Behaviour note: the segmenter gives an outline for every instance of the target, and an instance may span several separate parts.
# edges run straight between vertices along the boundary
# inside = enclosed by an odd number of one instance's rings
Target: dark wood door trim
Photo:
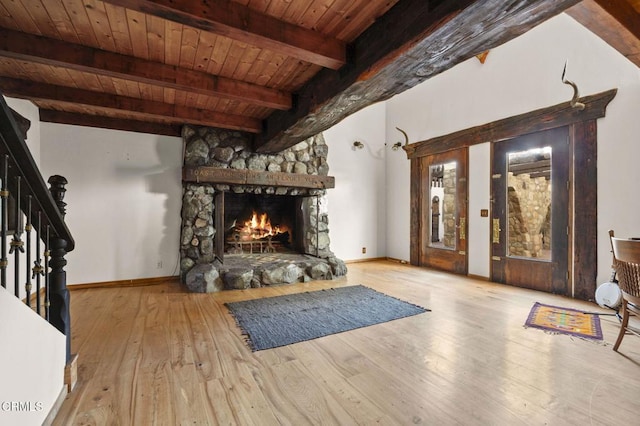
[[[574,227],[573,262],[573,280],[574,286],[573,297],[584,300],[595,300],[597,273],[597,133],[596,119],[573,124],[569,129],[569,135],[573,150],[574,161],[573,165],[574,207],[573,223]]]
[[[429,155],[487,142],[493,142],[516,137],[526,134],[597,119],[605,116],[606,108],[617,93],[617,88],[580,98],[580,102],[585,103],[585,107],[582,111],[571,107],[570,102],[563,103],[463,130],[449,134],[410,144],[403,147],[407,153],[409,159]]]

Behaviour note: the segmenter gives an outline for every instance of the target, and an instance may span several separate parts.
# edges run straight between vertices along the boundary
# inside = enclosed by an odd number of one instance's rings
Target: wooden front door
[[[494,143],[493,148],[492,171],[492,246],[491,277],[492,281],[559,294],[568,294],[568,259],[569,171],[570,167],[568,127],[562,127]]]
[[[462,274],[467,274],[467,174],[468,150],[465,148],[420,158],[421,184],[420,246],[420,265]]]

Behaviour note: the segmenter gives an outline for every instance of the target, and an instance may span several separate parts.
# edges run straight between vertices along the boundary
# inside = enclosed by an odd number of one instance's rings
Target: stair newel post
[[[52,235],[49,242],[50,259],[48,263],[50,268],[49,274],[50,322],[53,325],[66,336],[66,351],[67,363],[71,362],[70,337],[70,297],[66,282],[66,272],[64,269],[67,263],[65,257],[68,242],[64,239],[56,235]],[[66,191],[65,186],[68,182],[63,176],[55,175],[47,179],[50,186],[49,190],[63,218],[66,212],[66,204],[63,200]]]

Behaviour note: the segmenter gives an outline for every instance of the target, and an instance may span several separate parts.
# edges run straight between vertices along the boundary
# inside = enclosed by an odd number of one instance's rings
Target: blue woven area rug
[[[256,351],[278,347],[346,331],[423,313],[430,310],[386,295],[361,285],[330,289],[237,302],[225,303],[245,336],[252,350]]]

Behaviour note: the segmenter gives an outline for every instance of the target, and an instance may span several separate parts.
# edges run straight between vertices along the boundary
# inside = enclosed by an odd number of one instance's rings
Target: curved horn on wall
[[[405,140],[405,146],[409,144],[409,139],[407,134],[405,131],[398,127],[396,127],[397,130],[401,132],[404,136]],[[402,145],[402,143],[400,142],[396,142],[392,147],[393,150],[398,150]]]
[[[567,67],[567,61],[564,66],[561,79],[564,84],[570,85],[573,89],[573,96],[570,102],[571,107],[579,110],[583,110],[585,108],[585,104],[578,101],[579,97],[579,93],[577,85],[573,82],[565,78],[566,71]]]

